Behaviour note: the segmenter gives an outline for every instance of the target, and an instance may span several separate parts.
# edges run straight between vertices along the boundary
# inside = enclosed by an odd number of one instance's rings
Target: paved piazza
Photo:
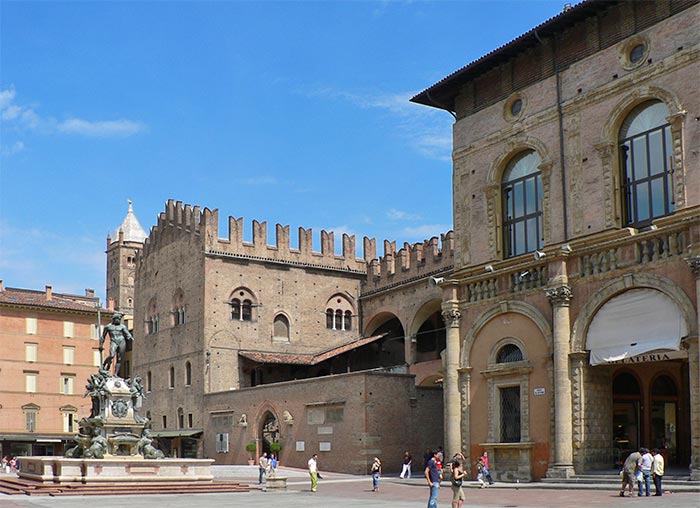
[[[380,493],[371,493],[371,479],[367,477],[355,477],[329,474],[327,479],[319,480],[319,490],[316,494],[309,491],[309,482],[300,476],[290,478],[288,492],[278,493],[257,491],[235,494],[158,495],[62,497],[38,497],[0,496],[0,508],[38,507],[70,508],[88,505],[103,508],[152,508],[156,507],[179,508],[237,508],[263,506],[272,506],[279,508],[423,508],[427,505],[428,489],[420,479],[413,479],[408,482],[390,478],[382,479]],[[500,508],[524,507],[543,508],[547,507],[564,508],[633,506],[638,507],[698,508],[700,504],[700,493],[668,493],[661,497],[636,497],[622,499],[617,496],[617,492],[602,490],[566,490],[542,488],[529,485],[518,489],[508,486],[481,489],[471,486],[465,490],[467,498],[463,508],[489,507]],[[441,490],[439,501],[439,508],[450,508],[451,492],[449,487]]]

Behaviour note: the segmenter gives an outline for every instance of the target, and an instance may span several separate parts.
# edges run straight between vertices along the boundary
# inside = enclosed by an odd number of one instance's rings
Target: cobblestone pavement
[[[104,508],[152,508],[156,507],[179,508],[238,508],[267,505],[283,508],[423,508],[427,505],[428,490],[421,478],[404,481],[396,479],[382,479],[380,493],[371,492],[371,478],[324,474],[324,479],[320,481],[318,492],[311,494],[309,482],[302,476],[290,476],[286,493],[254,491],[247,493],[223,494],[205,494],[66,497],[42,497],[0,496],[0,508],[72,508],[89,505]],[[700,508],[700,493],[668,493],[661,497],[643,497],[619,498],[617,491],[597,490],[570,490],[539,488],[530,486],[517,489],[511,487],[480,489],[470,486],[464,490],[467,498],[462,508],[574,508],[631,506],[649,508]],[[447,486],[440,491],[439,508],[451,507],[451,490]]]

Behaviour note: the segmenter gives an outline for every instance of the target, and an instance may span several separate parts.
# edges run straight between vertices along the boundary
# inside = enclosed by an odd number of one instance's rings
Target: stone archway
[[[280,439],[280,427],[278,419],[272,411],[267,410],[260,419],[259,440],[260,443],[259,448],[259,452],[261,455],[265,451],[268,455],[272,452],[271,443],[279,443]]]

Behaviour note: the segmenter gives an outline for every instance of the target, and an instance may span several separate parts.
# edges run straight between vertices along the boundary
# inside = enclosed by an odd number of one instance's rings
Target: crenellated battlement
[[[244,257],[255,259],[314,266],[365,273],[368,261],[376,257],[376,241],[365,237],[363,243],[363,258],[357,258],[355,236],[342,234],[342,254],[336,254],[334,233],[323,230],[320,234],[321,246],[320,252],[313,250],[313,230],[300,227],[298,231],[298,248],[292,248],[290,242],[290,226],[277,224],[275,245],[268,245],[267,222],[252,221],[252,242],[244,241],[244,218],[228,217],[228,237],[219,237],[219,217],[217,209],[211,210],[207,208],[200,210],[199,206],[184,205],[179,201],[168,200],[165,211],[159,214],[157,225],[152,228],[144,247],[144,256],[161,244],[166,244],[181,235],[192,235],[202,241],[204,253],[212,255]]]
[[[454,261],[455,236],[453,230],[440,235],[440,239],[433,237],[420,243],[410,244],[406,242],[400,250],[396,251],[396,242],[384,241],[384,256],[370,261],[366,280],[363,284],[363,293],[371,292],[400,283],[445,272],[453,268]]]
[[[188,234],[202,243],[202,249],[207,255],[240,257],[253,259],[313,266],[338,270],[367,273],[365,288],[370,290],[446,270],[452,267],[455,239],[452,231],[416,244],[405,243],[398,251],[396,242],[385,240],[383,244],[384,256],[377,258],[377,241],[373,238],[364,237],[362,246],[363,258],[357,258],[355,235],[342,234],[342,253],[335,254],[335,234],[324,230],[320,232],[320,252],[313,250],[313,229],[298,228],[298,248],[292,248],[290,242],[290,225],[276,224],[274,245],[268,244],[268,223],[252,220],[252,241],[244,241],[244,218],[228,217],[228,237],[219,237],[219,219],[218,210],[184,204],[180,201],[168,200],[164,211],[159,214],[157,224],[152,227],[143,247],[144,258],[152,251]]]

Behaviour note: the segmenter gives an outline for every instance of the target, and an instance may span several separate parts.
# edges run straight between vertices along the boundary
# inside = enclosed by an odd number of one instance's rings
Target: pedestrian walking
[[[411,478],[411,473],[412,458],[408,451],[405,451],[402,467],[402,471],[399,478]]]
[[[652,468],[653,479],[655,488],[655,496],[662,496],[663,492],[662,487],[662,479],[664,474],[665,464],[664,458],[658,449],[654,448],[651,453],[654,459],[653,461]]]
[[[262,484],[265,480],[265,479],[267,473],[268,463],[267,453],[263,451],[263,454],[259,457],[258,461],[259,469],[259,479],[258,484]]]
[[[316,492],[318,483],[318,475],[317,462],[318,458],[317,454],[313,454],[308,462],[308,470],[310,475],[311,481],[311,492]]]
[[[430,489],[430,495],[428,503],[428,508],[437,508],[437,500],[439,491],[440,483],[442,479],[442,472],[437,466],[439,455],[437,450],[432,455],[424,472],[426,478]]]
[[[625,460],[621,473],[622,477],[622,484],[619,496],[623,498],[626,485],[629,490],[629,495],[632,496],[636,480],[637,472],[640,471],[641,461],[642,454],[638,451],[634,451]],[[641,481],[640,483],[640,489],[641,487]]]
[[[484,479],[484,473],[485,465],[484,467],[483,457],[480,457],[477,462],[476,464],[477,476],[477,480],[480,484],[480,488],[484,488],[486,487],[486,483]]]
[[[463,467],[464,462],[456,458],[452,463],[452,471],[451,488],[453,493],[452,508],[461,508],[465,498],[464,492],[462,487],[464,478],[466,474]]]
[[[371,467],[371,474],[373,482],[373,487],[372,492],[379,492],[379,481],[381,474],[382,467],[380,459],[378,457],[374,457],[372,466]]]
[[[490,467],[489,463],[488,452],[485,450],[482,455],[481,459],[483,463],[483,473],[484,477],[488,482],[490,486],[494,484],[490,471]]]

